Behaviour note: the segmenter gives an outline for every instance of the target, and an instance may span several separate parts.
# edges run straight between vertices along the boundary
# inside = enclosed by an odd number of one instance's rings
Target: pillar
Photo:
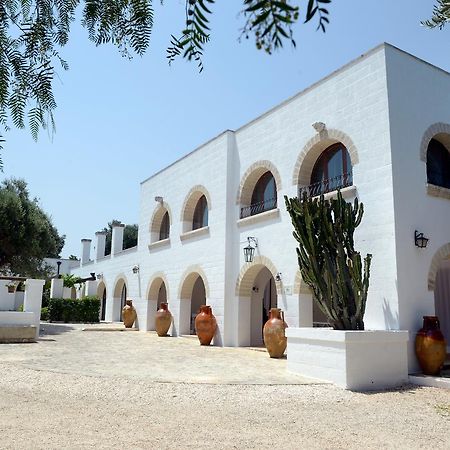
[[[106,232],[104,231],[100,231],[95,233],[96,241],[96,246],[95,261],[97,261],[105,256],[106,238]]]
[[[112,226],[112,234],[111,255],[112,257],[123,250],[123,241],[124,229],[125,225],[123,224],[116,224]]]
[[[81,266],[82,266],[86,264],[90,261],[90,254],[91,242],[93,242],[89,239],[82,239],[81,242],[82,246],[81,261]]]
[[[54,278],[51,280],[50,297],[51,298],[63,298],[63,279],[61,278]]]
[[[98,281],[94,280],[89,280],[85,282],[85,296],[95,296],[97,295]]]
[[[24,310],[26,312],[34,312],[34,324],[36,327],[36,340],[39,336],[40,319],[42,300],[42,296],[45,280],[27,279],[25,283]]]

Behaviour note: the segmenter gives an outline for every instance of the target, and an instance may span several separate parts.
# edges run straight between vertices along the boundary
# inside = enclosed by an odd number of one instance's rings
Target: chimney
[[[104,257],[105,256],[106,238],[106,232],[104,231],[100,231],[95,233],[96,241],[96,252],[95,259],[96,261]]]
[[[120,223],[121,224],[114,224],[112,227],[112,236],[111,253],[112,257],[123,250],[123,241],[124,229],[125,225]]]
[[[93,242],[89,239],[82,239],[81,242],[82,246],[81,259],[81,266],[89,262],[90,260],[90,254],[91,242]]]

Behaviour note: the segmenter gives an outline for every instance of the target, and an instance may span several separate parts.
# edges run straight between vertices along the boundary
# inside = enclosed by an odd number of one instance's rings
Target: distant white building
[[[357,197],[366,205],[363,221],[356,233],[355,247],[363,254],[373,253],[369,294],[365,318],[366,329],[402,329],[410,331],[409,358],[410,370],[416,367],[413,345],[415,332],[421,327],[423,315],[439,314],[445,335],[450,342],[450,111],[450,77],[448,73],[390,45],[384,43],[235,131],[227,130],[171,165],[142,182],[138,246],[122,251],[123,226],[113,227],[112,254],[104,257],[105,234],[96,233],[95,255],[90,259],[90,240],[84,240],[81,267],[71,272],[83,277],[94,271],[98,277],[97,294],[104,299],[101,316],[108,321],[120,321],[124,297],[132,298],[138,312],[138,325],[141,330],[153,330],[157,303],[167,300],[174,319],[172,335],[182,335],[192,333],[192,319],[203,302],[211,305],[219,325],[214,344],[229,346],[256,346],[262,344],[262,326],[269,308],[276,305],[284,310],[289,326],[310,326],[325,320],[313,304],[310,290],[302,281],[298,268],[291,222],[284,205],[284,195],[295,196],[304,188],[313,196],[325,191],[327,196],[334,196],[338,187],[349,201]],[[243,250],[250,244],[256,249],[253,262],[245,263]],[[426,248],[419,248],[415,241],[415,230],[430,239]]]

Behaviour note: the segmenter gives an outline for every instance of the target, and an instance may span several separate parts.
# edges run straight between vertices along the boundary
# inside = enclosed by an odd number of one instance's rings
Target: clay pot
[[[440,329],[439,319],[435,316],[423,316],[423,327],[416,333],[415,348],[417,357],[423,373],[427,375],[438,375],[446,358],[446,342]]]
[[[217,324],[215,316],[212,313],[211,307],[203,304],[200,308],[200,313],[196,316],[195,321],[195,327],[197,335],[201,345],[210,345],[211,342],[215,334],[217,328]]]
[[[285,329],[287,325],[284,320],[284,314],[280,308],[271,308],[269,314],[269,320],[265,324],[263,330],[264,343],[271,358],[282,358],[287,346],[287,339],[285,335]]]
[[[161,337],[166,336],[172,322],[172,315],[168,309],[168,303],[161,303],[160,308],[156,313],[155,322],[155,326],[157,334]]]
[[[123,307],[122,312],[122,317],[125,328],[132,328],[137,316],[137,315],[136,311],[132,304],[132,300],[126,300],[126,305]]]
[[[7,287],[8,293],[15,293],[15,289],[16,289],[15,285],[8,285]]]

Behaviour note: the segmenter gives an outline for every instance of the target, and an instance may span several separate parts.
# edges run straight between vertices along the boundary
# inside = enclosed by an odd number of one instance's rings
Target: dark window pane
[[[450,155],[445,146],[433,138],[428,145],[427,158],[427,182],[442,187],[450,188]]]
[[[195,230],[204,227],[208,225],[208,207],[206,197],[203,195],[198,201],[195,210],[194,209],[193,224],[192,229]]]
[[[277,198],[276,183],[272,174],[270,171],[266,171],[260,178],[256,184],[252,195],[251,204],[248,215],[245,211],[240,213],[244,216],[253,215],[269,210],[276,208],[277,203]]]
[[[160,231],[159,240],[167,239],[169,238],[170,230],[170,221],[168,212],[166,212],[163,217],[161,224]]]

